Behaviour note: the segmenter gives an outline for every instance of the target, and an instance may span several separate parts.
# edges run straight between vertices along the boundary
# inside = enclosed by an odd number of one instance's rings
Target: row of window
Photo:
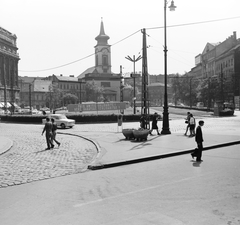
[[[60,82],[59,87],[60,89],[67,90],[75,89],[80,90],[80,84],[79,83],[73,84],[61,84]],[[81,88],[83,90],[86,88],[82,85]]]
[[[233,57],[232,59],[229,59],[221,63],[217,64],[216,69],[217,73],[219,71],[221,71],[221,67],[223,69],[230,67],[233,67],[234,63]]]

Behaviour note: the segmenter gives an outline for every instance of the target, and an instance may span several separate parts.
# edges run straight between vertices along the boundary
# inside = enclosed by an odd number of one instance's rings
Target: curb
[[[11,139],[3,137],[0,137],[0,142],[5,144],[4,145],[4,146],[0,148],[0,155],[2,155],[11,149],[13,145],[13,141]]]
[[[90,170],[95,170],[111,168],[125,165],[134,164],[144,162],[166,158],[182,155],[187,154],[189,154],[195,150],[193,149],[189,150],[185,150],[177,152],[173,152],[159,155],[142,158],[124,161],[119,162],[109,163],[98,165],[89,165],[88,168]],[[232,142],[226,143],[210,146],[203,148],[203,151],[211,150],[212,149],[230,146],[240,144],[240,141],[236,141]]]
[[[101,149],[100,147],[96,142],[89,138],[87,138],[83,136],[74,134],[68,133],[57,132],[57,134],[67,135],[79,137],[89,141],[94,144],[96,148],[98,153],[102,150]]]

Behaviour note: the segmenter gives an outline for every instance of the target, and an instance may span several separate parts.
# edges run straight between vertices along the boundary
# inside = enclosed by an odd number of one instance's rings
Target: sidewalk
[[[106,136],[106,139],[102,140],[98,140],[100,148],[100,151],[96,159],[88,168],[93,170],[106,168],[140,162],[175,156],[185,154],[190,154],[196,147],[195,137],[191,137],[185,136],[181,133],[175,133],[168,135],[160,135],[148,136],[148,140],[144,141],[126,140],[121,132],[116,134]],[[215,134],[211,132],[207,131],[204,134],[205,138],[204,145],[204,150],[208,150],[212,149],[236,144],[240,144],[240,140],[239,136],[235,135]]]

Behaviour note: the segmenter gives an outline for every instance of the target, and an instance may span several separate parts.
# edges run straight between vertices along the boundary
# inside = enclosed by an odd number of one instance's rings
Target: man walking
[[[203,147],[203,138],[202,131],[201,127],[204,125],[204,121],[200,120],[199,122],[199,126],[197,127],[196,132],[195,140],[197,144],[197,147],[193,153],[191,153],[192,157],[192,158],[196,157],[196,161],[199,162],[203,161],[201,160]]]
[[[51,139],[52,139],[52,123],[51,123],[49,118],[46,118],[46,122],[44,128],[42,132],[42,136],[43,135],[45,131],[46,137],[47,146],[46,150],[51,150],[49,149],[54,147],[54,146]]]
[[[57,128],[57,124],[56,124],[54,119],[52,118],[51,117],[52,127],[52,136],[51,140],[53,144],[54,140],[56,144],[57,142],[58,148],[60,145],[60,141],[59,143],[56,139],[56,135],[57,133],[56,132]]]

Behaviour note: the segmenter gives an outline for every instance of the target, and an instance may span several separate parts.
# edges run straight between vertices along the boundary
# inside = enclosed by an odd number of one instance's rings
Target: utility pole
[[[87,82],[79,81],[80,87],[80,97],[79,95],[80,99],[80,103],[79,101],[80,105],[82,102],[82,84],[85,84]]]
[[[222,63],[221,66],[221,72],[220,76],[221,88],[221,102],[223,105],[224,101],[224,93],[223,80],[223,72]]]
[[[146,32],[145,28],[140,31],[143,33],[143,41],[142,58],[142,115],[143,113],[146,119],[147,117],[147,127],[145,128],[149,127],[149,119],[148,117],[149,113],[149,109],[148,92],[148,76],[147,59],[147,51],[146,36]]]
[[[122,73],[122,65],[120,65],[120,102],[123,102],[123,93],[124,81]],[[120,114],[123,114],[123,110],[119,111],[122,113]]]
[[[31,88],[32,84],[29,84],[29,103],[30,111],[30,115],[32,112],[32,105],[31,92]]]
[[[143,56],[138,56],[135,60],[135,56],[134,54],[132,59],[130,56],[125,57],[126,59],[132,62],[133,62],[134,70],[132,75],[131,73],[131,76],[134,80],[134,99],[133,97],[134,103],[134,114],[136,114],[136,103],[135,105],[136,101],[136,97],[135,82],[135,78],[137,77],[135,73],[135,63],[141,59],[142,57]]]

